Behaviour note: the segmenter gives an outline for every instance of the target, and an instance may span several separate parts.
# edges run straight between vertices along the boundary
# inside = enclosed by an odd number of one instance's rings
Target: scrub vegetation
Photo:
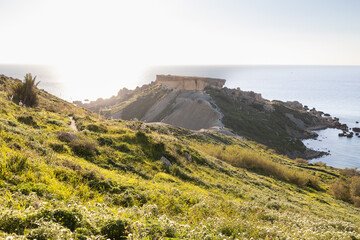
[[[174,127],[148,124],[139,121],[107,120],[86,110],[74,106],[43,91],[38,90],[38,105],[32,108],[22,107],[11,99],[11,92],[17,81],[0,75],[0,238],[19,239],[221,239],[360,239],[360,210],[358,206],[359,189],[358,172],[354,170],[340,170],[321,164],[309,164],[303,159],[291,160],[260,144],[238,137],[231,137],[212,132],[196,132]],[[75,120],[78,131],[70,130],[70,116]],[[343,200],[343,191],[349,194],[349,198]]]

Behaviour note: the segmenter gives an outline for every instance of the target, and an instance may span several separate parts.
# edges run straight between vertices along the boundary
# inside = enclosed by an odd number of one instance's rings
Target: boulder
[[[344,132],[338,134],[339,137],[342,137],[346,136],[346,133]]]
[[[344,131],[348,131],[348,126],[345,124],[341,124],[339,128],[340,129]]]
[[[359,133],[360,132],[360,128],[354,127],[353,130],[354,132]]]
[[[185,156],[188,161],[192,161],[192,159],[191,155],[187,152],[185,152]]]
[[[291,108],[301,110],[304,108],[302,104],[300,102],[296,101],[289,101],[285,102],[285,105],[289,106]]]
[[[171,165],[171,162],[166,158],[163,156],[162,156],[160,160],[162,163],[168,167],[172,166]]]
[[[70,142],[73,140],[75,140],[79,139],[76,134],[69,132],[59,132],[58,131],[57,136],[61,141]]]

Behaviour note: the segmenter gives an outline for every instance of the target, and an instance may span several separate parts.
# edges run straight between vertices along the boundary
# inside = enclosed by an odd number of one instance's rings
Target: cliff
[[[185,76],[163,75],[157,75],[156,78],[156,83],[157,83],[167,88],[173,89],[186,90],[196,90],[200,91],[206,89],[204,88],[209,87],[222,88],[226,81],[225,79],[209,78],[201,77],[189,76]]]

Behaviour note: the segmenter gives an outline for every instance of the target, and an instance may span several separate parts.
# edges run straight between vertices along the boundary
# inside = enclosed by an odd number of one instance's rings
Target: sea
[[[288,66],[278,65],[274,66],[250,65],[222,65],[200,66],[155,66],[144,69],[137,81],[138,86],[155,80],[157,74],[167,74],[191,76],[202,76],[226,79],[225,87],[257,92],[262,94],[263,98],[270,100],[293,101],[298,101],[307,106],[329,114],[333,117],[338,117],[341,123],[345,123],[351,128],[360,126],[355,122],[360,121],[360,66]],[[356,136],[352,138],[341,137],[337,136],[341,131],[334,129],[315,131],[319,135],[317,139],[303,140],[307,147],[317,150],[328,152],[330,154],[319,158],[311,160],[311,162],[322,162],[337,168],[360,168],[360,138]],[[69,94],[70,84],[58,78],[55,67],[35,65],[0,65],[0,74],[22,79],[26,72],[36,72],[40,82],[39,87],[59,97],[69,101],[79,98],[74,91]],[[124,86],[111,86],[111,91],[115,88],[120,89]],[[117,75],[120,84],[122,79]],[[84,96],[83,91],[80,96]]]

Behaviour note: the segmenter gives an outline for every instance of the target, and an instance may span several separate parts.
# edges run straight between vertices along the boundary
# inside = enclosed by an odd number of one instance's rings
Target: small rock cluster
[[[348,131],[352,129],[351,128],[347,128],[347,125],[346,128],[340,129],[344,132],[338,134],[339,137],[345,137],[350,138],[354,137],[354,135],[359,137],[360,139],[360,128],[356,127],[353,128],[352,131]]]

